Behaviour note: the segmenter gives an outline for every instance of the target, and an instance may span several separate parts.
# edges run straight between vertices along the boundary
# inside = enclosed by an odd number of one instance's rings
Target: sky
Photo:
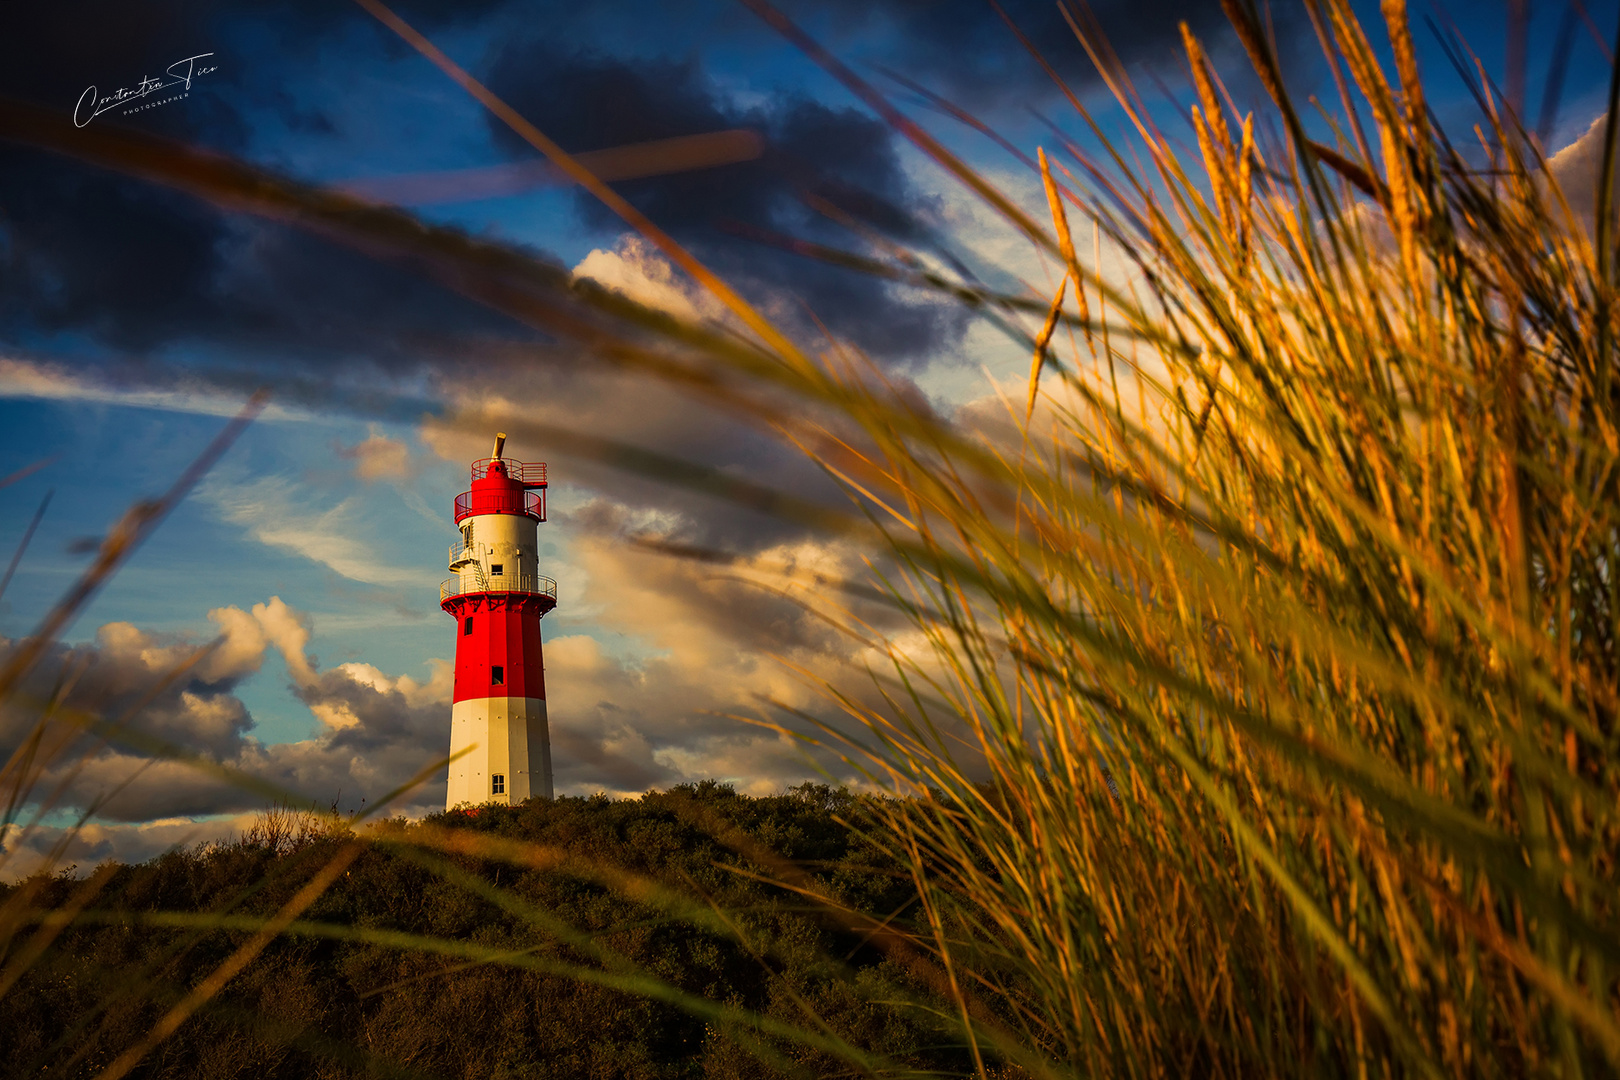
[[[134,501],[165,490],[261,385],[271,404],[68,628],[33,678],[0,712],[0,758],[22,746],[42,699],[113,716],[141,701],[140,732],[323,804],[353,811],[404,783],[447,750],[454,625],[437,607],[455,499],[497,428],[510,429],[509,457],[550,463],[552,486],[539,552],[560,602],[542,623],[557,792],[627,794],[713,777],[755,794],[850,772],[747,717],[783,720],[767,700],[832,717],[816,680],[845,684],[876,658],[796,601],[744,578],[859,579],[866,553],[760,513],[603,464],[556,432],[580,430],[794,493],[836,498],[820,471],[758,430],[648,378],[629,375],[456,293],[405,264],[16,141],[0,136],[0,477],[44,463],[0,490],[0,558],[10,559],[45,499],[44,515],[0,601],[0,648],[15,648],[91,561],[97,542]],[[976,408],[1024,378],[1024,349],[950,303],[799,257],[759,238],[779,234],[864,252],[905,244],[998,287],[1045,297],[1056,278],[1027,245],[824,72],[736,0],[577,4],[507,0],[401,0],[397,12],[568,152],[583,154],[678,137],[745,130],[746,161],[619,180],[615,189],[800,338],[856,348],[945,417]],[[304,181],[402,199],[427,221],[519,248],[565,271],[681,314],[712,315],[715,305],[591,197],[554,182],[495,192],[441,174],[534,164],[536,153],[422,57],[348,0],[66,2],[7,5],[0,15],[0,95],[56,111],[65,129],[111,126],[173,138]],[[1026,154],[1061,132],[1087,146],[1089,134],[1043,72],[984,0],[783,0],[782,10],[1009,194],[1039,212],[1040,183],[1011,153],[932,108],[918,86],[970,111]],[[1523,108],[1550,152],[1586,136],[1604,106],[1613,5],[1487,4],[1412,7],[1433,109],[1452,130],[1468,132],[1478,110],[1430,28],[1452,27]],[[266,798],[135,745],[88,746],[48,771],[38,790],[54,793],[38,828],[3,838],[16,873],[89,814],[64,856],[85,866],[230,834]],[[1098,0],[1093,7],[1115,50],[1168,125],[1186,81],[1178,23],[1203,37],[1241,109],[1261,92],[1209,0]],[[1111,132],[1124,123],[1055,5],[1009,0],[1004,9]],[[1300,95],[1336,96],[1301,8],[1279,3],[1271,16],[1289,82]],[[191,80],[96,115],[84,104],[175,69]],[[647,538],[727,552],[724,568],[648,551]],[[412,815],[442,806],[443,770],[394,804]],[[157,685],[177,659],[217,636],[223,643],[181,681]],[[838,207],[856,230],[815,210],[818,200]]]

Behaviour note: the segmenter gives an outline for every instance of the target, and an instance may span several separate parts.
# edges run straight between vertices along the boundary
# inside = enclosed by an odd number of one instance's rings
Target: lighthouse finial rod
[[[503,432],[497,432],[495,438],[492,459],[500,459],[507,435]]]

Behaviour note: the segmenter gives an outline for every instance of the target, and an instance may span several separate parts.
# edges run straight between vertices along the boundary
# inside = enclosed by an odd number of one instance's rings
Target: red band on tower
[[[486,593],[456,596],[443,601],[444,610],[457,617],[461,635],[457,647],[453,701],[457,701],[495,696],[545,698],[539,618],[555,604],[554,598],[520,593]],[[502,682],[493,682],[498,667]]]

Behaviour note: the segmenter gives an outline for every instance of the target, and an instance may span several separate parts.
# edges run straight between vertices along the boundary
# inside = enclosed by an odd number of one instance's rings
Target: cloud
[[[296,682],[308,685],[316,678],[304,650],[309,639],[308,618],[288,607],[278,596],[245,610],[232,606],[209,610],[207,618],[219,628],[211,649],[198,657],[206,642],[189,635],[146,631],[125,620],[103,624],[89,645],[59,645],[22,683],[17,699],[0,706],[0,759],[14,751],[35,724],[45,703],[60,697],[65,706],[112,721],[141,703],[136,730],[191,750],[228,758],[240,750],[253,721],[234,690],[262,667],[267,648],[281,651]],[[9,652],[15,643],[0,638],[0,652]]]
[[[111,858],[130,863],[145,861],[178,846],[227,840],[247,829],[253,815],[236,816],[198,821],[188,818],[164,819],[135,823],[89,822],[78,828],[43,825],[26,828],[15,824],[0,828],[0,876],[13,879],[26,877],[40,870],[58,870],[76,866],[81,873]]]
[[[649,242],[637,235],[623,236],[613,250],[594,249],[572,269],[577,277],[590,279],[645,306],[669,313],[686,320],[718,320],[724,317],[725,309],[711,294],[680,274]]]
[[[395,400],[424,369],[451,377],[466,369],[469,339],[541,342],[539,335],[413,272],[280,225],[223,214],[194,198],[9,144],[0,148],[0,251],[0,338],[71,342],[75,360],[127,358],[129,391],[174,383],[171,363],[190,369],[196,383],[242,393],[268,379],[284,401],[413,416],[422,402]],[[763,132],[770,150],[757,162],[625,182],[623,192],[813,343],[822,338],[806,307],[838,335],[888,363],[914,366],[961,342],[967,314],[955,305],[741,239],[726,229],[739,224],[850,246],[852,236],[806,208],[803,194],[825,198],[882,232],[921,241],[937,226],[937,201],[906,175],[892,133],[870,116],[771,88],[755,89],[733,71],[718,80],[700,62],[631,54],[649,41],[683,49],[700,27],[716,44],[780,42],[756,21],[717,1],[645,9],[628,35],[623,12],[593,13],[555,2],[529,6],[420,0],[401,4],[400,12],[429,33],[475,23],[498,43],[481,75],[566,145],[579,149],[744,126]],[[306,142],[335,132],[331,103],[309,104],[299,78],[341,52],[345,68],[388,79],[408,50],[356,8],[310,0],[281,0],[247,14],[174,0],[128,7],[92,0],[71,10],[33,4],[0,43],[0,92],[65,106],[87,85],[162,66],[168,56],[243,42],[267,19],[282,31],[250,54],[222,52],[219,79],[182,109],[144,112],[135,127],[263,160],[311,160],[314,150],[274,142],[288,128]],[[840,0],[813,13],[837,44],[857,43],[929,83],[1034,104],[1043,78],[989,8],[967,0],[930,5],[901,0],[858,4]],[[1116,0],[1095,7],[1125,60],[1169,53],[1179,16],[1219,37],[1215,6],[1167,0],[1127,6]],[[1086,66],[1052,6],[1028,0],[1008,10],[1080,78]],[[619,224],[583,197],[578,212],[592,227]],[[537,23],[571,29],[537,42],[519,29]],[[534,157],[496,125],[492,137],[516,157]],[[199,407],[177,391],[171,407]],[[212,367],[175,359],[208,356]]]
[[[178,378],[177,385],[162,389],[140,384],[123,386],[105,370],[87,373],[59,364],[0,357],[0,397],[73,402],[98,403],[211,416],[232,417],[240,413],[247,401],[247,394],[234,394],[197,379]],[[311,413],[272,402],[259,415],[266,420],[310,420]]]
[[[546,643],[548,700],[559,790],[628,792],[711,776],[731,780],[746,792],[768,791],[819,775],[798,744],[747,719],[785,719],[768,703],[773,701],[839,723],[839,711],[821,694],[822,679],[862,697],[863,665],[882,660],[815,613],[839,608],[839,583],[865,574],[863,556],[844,541],[793,539],[720,565],[664,555],[627,542],[626,529],[646,536],[645,522],[630,509],[604,501],[575,518],[584,528],[570,540],[571,563],[579,570],[578,589],[589,610],[578,617],[564,605],[546,619],[555,628]],[[895,625],[893,613],[877,605],[858,605],[855,614],[874,626]],[[590,637],[571,628],[591,626]],[[603,638],[624,643],[610,650]]]
[[[75,364],[121,365],[122,394],[149,389],[157,407],[198,408],[204,388],[242,395],[264,381],[277,385],[279,399],[330,408],[414,410],[386,399],[422,370],[452,374],[465,369],[470,337],[538,343],[535,332],[415,272],[281,224],[227,214],[196,198],[19,145],[0,144],[0,340],[60,343]],[[703,134],[730,117],[761,127],[773,141],[769,161],[626,183],[624,190],[760,296],[775,291],[796,297],[786,308],[808,334],[816,328],[798,313],[798,297],[873,354],[913,364],[959,331],[960,312],[899,290],[737,239],[713,228],[720,217],[829,237],[836,232],[801,207],[799,188],[822,195],[891,231],[907,228],[927,204],[903,179],[887,130],[869,116],[782,96],[755,110],[735,106],[693,65],[563,56],[555,73],[514,45],[496,50],[489,78],[532,106],[559,91],[574,134],[596,132],[615,145],[635,139],[635,129]],[[274,46],[221,57],[218,78],[181,108],[151,110],[130,124],[206,147],[279,161],[280,150],[256,144],[281,127],[326,138],[334,120],[293,93],[300,76],[341,47],[345,66],[387,77],[404,48],[353,7],[288,0],[254,13],[283,27]],[[167,0],[133,11],[97,2],[68,12],[35,4],[0,44],[0,91],[67,108],[85,86],[160,67],[171,50],[201,52],[244,36],[247,16]],[[403,12],[429,30],[486,16],[499,4],[405,4]],[[33,389],[86,397],[102,379],[65,383]],[[600,224],[600,210],[582,202],[581,213]],[[617,98],[592,96],[619,85]]]
[[[220,627],[219,644],[191,670],[192,677],[214,686],[233,684],[243,677],[259,670],[267,639],[257,612],[250,614],[234,607],[214,609],[207,616]],[[114,622],[103,625],[97,632],[96,641],[102,658],[129,670],[142,670],[153,676],[160,676],[187,660],[199,647],[196,642],[171,635],[154,635],[141,630],[129,622]]]
[[[377,586],[404,586],[420,584],[421,570],[393,567],[375,560],[366,532],[352,521],[353,496],[325,509],[312,509],[305,505],[298,486],[282,477],[264,477],[250,481],[210,480],[199,489],[199,497],[215,506],[226,521],[245,527],[249,536],[260,542],[308,558],[349,579]]]
[[[7,141],[0,150],[0,341],[62,341],[75,360],[104,365],[124,359],[135,382],[162,387],[175,379],[164,361],[171,356],[208,357],[219,369],[197,379],[248,391],[274,373],[319,373],[327,387],[322,406],[376,389],[373,372],[455,362],[454,350],[438,353],[433,343],[454,330],[522,335],[519,326],[411,272],[286,227],[223,213],[201,199]],[[263,141],[291,131],[306,154],[314,138],[334,133],[326,103],[301,90],[328,59],[321,50],[342,51],[346,69],[376,72],[403,48],[358,7],[311,0],[281,0],[246,11],[175,0],[130,5],[90,0],[69,8],[44,3],[10,10],[0,42],[0,92],[68,113],[86,86],[125,87],[183,57],[213,51],[220,69],[195,85],[186,101],[129,116],[105,115],[96,124],[119,123],[207,148],[284,164],[285,143],[266,153]],[[494,4],[404,3],[403,9],[428,30],[487,14]]]
[[[156,391],[145,403],[158,407],[217,410],[208,397],[242,397],[267,381],[279,386],[279,397],[330,409],[377,398],[379,375],[459,367],[461,351],[448,342],[460,335],[497,335],[518,340],[533,339],[525,327],[410,270],[279,224],[222,214],[199,200],[77,163],[0,143],[0,203],[7,211],[0,234],[0,337],[11,341],[70,340],[74,361],[105,369],[99,378],[33,378],[30,388],[36,396],[88,396],[122,377],[124,400],[132,390]],[[182,353],[212,359],[173,367],[164,359]],[[320,386],[301,392],[300,379],[315,379]]]
[[[515,38],[498,53],[487,76],[491,89],[568,151],[581,151],[737,128],[757,129],[765,138],[766,152],[756,160],[709,169],[624,181],[615,190],[749,296],[764,303],[792,297],[777,312],[786,325],[816,342],[823,334],[805,307],[833,334],[890,363],[915,364],[958,336],[966,320],[962,308],[907,289],[742,238],[751,228],[849,246],[851,234],[810,209],[806,199],[824,199],[883,233],[918,240],[928,232],[934,202],[913,188],[902,167],[892,133],[882,122],[855,110],[831,107],[805,97],[776,93],[741,106],[717,86],[697,62],[636,58],[561,49],[549,38]],[[574,202],[581,221],[595,229],[621,229],[619,218],[582,191]],[[532,159],[534,151],[493,118],[489,128],[496,143],[518,160]]]
[[[1591,235],[1602,164],[1603,142],[1606,114],[1600,113],[1583,133],[1548,159],[1547,169],[1579,225]],[[1620,172],[1616,173],[1616,191],[1620,193]]]
[[[678,527],[684,543],[750,550],[799,534],[799,525],[666,480],[657,473],[624,468],[615,458],[602,458],[595,443],[577,443],[562,432],[575,432],[640,448],[653,460],[697,466],[811,499],[839,499],[839,493],[820,470],[796,450],[693,396],[684,395],[660,380],[621,370],[547,365],[508,372],[499,382],[462,380],[445,387],[447,406],[442,416],[425,419],[418,435],[438,456],[463,464],[486,456],[493,431],[509,432],[508,453],[519,460],[549,462],[552,505],[571,519],[600,492],[652,519],[661,516]]]
[[[359,479],[369,482],[380,480],[403,480],[413,475],[409,449],[403,442],[379,433],[373,424],[367,439],[352,447],[340,447],[339,455],[354,462],[354,473]]]
[[[307,656],[307,647],[311,632],[308,618],[287,605],[278,597],[272,596],[268,602],[254,605],[251,615],[262,629],[266,641],[275,646],[282,656],[295,685],[308,686],[315,681],[313,663]]]
[[[581,519],[595,526],[572,541],[592,633],[552,615],[545,624],[549,703],[558,789],[563,793],[630,792],[718,775],[749,791],[769,791],[819,775],[792,740],[736,719],[769,714],[766,698],[836,718],[814,687],[817,678],[836,678],[863,658],[862,648],[780,592],[748,583],[752,579],[811,598],[862,565],[859,554],[838,544],[795,541],[721,567],[654,554],[627,544],[618,530],[636,517],[624,508],[603,505]],[[323,671],[307,653],[312,620],[274,597],[247,610],[225,607],[209,614],[222,633],[222,645],[187,675],[154,695],[134,721],[137,730],[317,802],[373,800],[402,784],[447,752],[452,673],[445,660],[430,661],[425,679],[352,662]],[[52,791],[57,809],[95,807],[100,821],[141,822],[247,812],[266,798],[183,762],[153,758],[138,740],[115,739],[113,746],[81,743],[49,763],[34,789],[38,798]],[[21,698],[0,715],[0,752],[13,752],[39,717],[37,706],[66,678],[68,708],[110,718],[134,704],[199,644],[183,636],[156,634],[121,621],[104,625],[93,644],[59,647],[33,672]],[[272,648],[286,659],[291,692],[311,710],[312,735],[293,742],[265,745],[253,736],[253,718],[235,690]],[[419,812],[441,805],[443,772],[405,802]],[[621,643],[611,650],[602,644],[603,634]]]
[[[193,92],[184,109],[155,109],[141,112],[140,125],[217,146],[241,146],[246,138],[246,113],[271,106],[280,109],[285,122],[303,130],[322,130],[331,120],[301,105],[287,93],[288,77],[298,72],[297,61],[333,38],[345,41],[354,62],[378,59],[365,56],[351,32],[357,26],[375,30],[374,40],[391,55],[401,55],[405,47],[377,28],[374,20],[359,9],[317,0],[268,0],[249,12],[186,0],[149,0],[134,6],[114,0],[83,0],[70,8],[47,4],[24,6],[8,12],[7,33],[0,37],[0,67],[8,94],[69,110],[87,85],[97,84],[103,94],[164,70],[176,59],[214,51],[218,69],[206,84],[220,90],[210,95]],[[509,0],[399,0],[390,6],[424,30],[439,30],[455,24],[483,19]],[[267,24],[277,27],[279,51],[266,48],[249,63],[239,48],[239,35]]]
[[[94,807],[102,820],[131,822],[242,811],[264,804],[265,796],[184,761],[154,755],[151,737],[315,800],[374,798],[406,781],[443,752],[447,740],[451,674],[445,661],[430,662],[428,679],[389,676],[366,664],[348,664],[323,673],[308,654],[310,618],[274,596],[246,611],[231,606],[208,613],[221,630],[221,645],[177,679],[179,665],[195,654],[201,642],[184,635],[150,633],[124,621],[103,625],[92,644],[57,646],[31,670],[19,691],[0,710],[0,758],[10,757],[36,732],[46,732],[33,796],[60,810]],[[325,724],[311,740],[266,746],[252,736],[253,718],[236,691],[244,679],[258,671],[271,647],[283,654],[294,692]],[[111,745],[82,737],[75,716],[84,714],[108,720],[129,714],[129,735],[113,733]],[[61,701],[54,719],[40,723],[52,698]],[[10,652],[16,643],[0,640],[0,656]]]
[[[815,7],[850,59],[887,65],[968,107],[985,110],[1039,106],[1057,96],[1056,87],[990,4],[974,0],[830,0]],[[1186,20],[1197,35],[1219,48],[1231,32],[1219,5],[1205,0],[1099,0],[1086,6],[1100,26],[1110,47],[1127,66],[1143,62],[1168,67],[1182,57],[1179,24]],[[1056,4],[1039,0],[1007,0],[1000,6],[1072,89],[1085,94],[1098,84],[1097,71]]]
[[[1573,225],[1591,239],[1599,178],[1601,173],[1605,114],[1599,113],[1585,131],[1563,147],[1547,157],[1545,173],[1536,174],[1538,193],[1553,221],[1561,228],[1567,224]],[[1388,214],[1380,205],[1368,198],[1361,198],[1355,203],[1346,218],[1362,233],[1370,251],[1390,256],[1396,252],[1396,239]],[[1620,172],[1616,173],[1615,190],[1620,196]],[[1569,212],[1567,219],[1558,202],[1560,196]]]

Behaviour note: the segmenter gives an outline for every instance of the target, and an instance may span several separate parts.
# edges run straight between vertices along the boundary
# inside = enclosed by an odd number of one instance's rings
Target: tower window
[[[503,576],[503,564],[491,564],[490,570],[491,576]]]
[[[493,685],[504,685],[504,668],[501,666],[492,666],[491,671]]]
[[[492,774],[491,780],[492,788],[492,793],[497,795],[505,793],[505,778],[504,774]]]
[[[463,632],[464,636],[473,634],[474,616],[465,616],[464,621]]]

